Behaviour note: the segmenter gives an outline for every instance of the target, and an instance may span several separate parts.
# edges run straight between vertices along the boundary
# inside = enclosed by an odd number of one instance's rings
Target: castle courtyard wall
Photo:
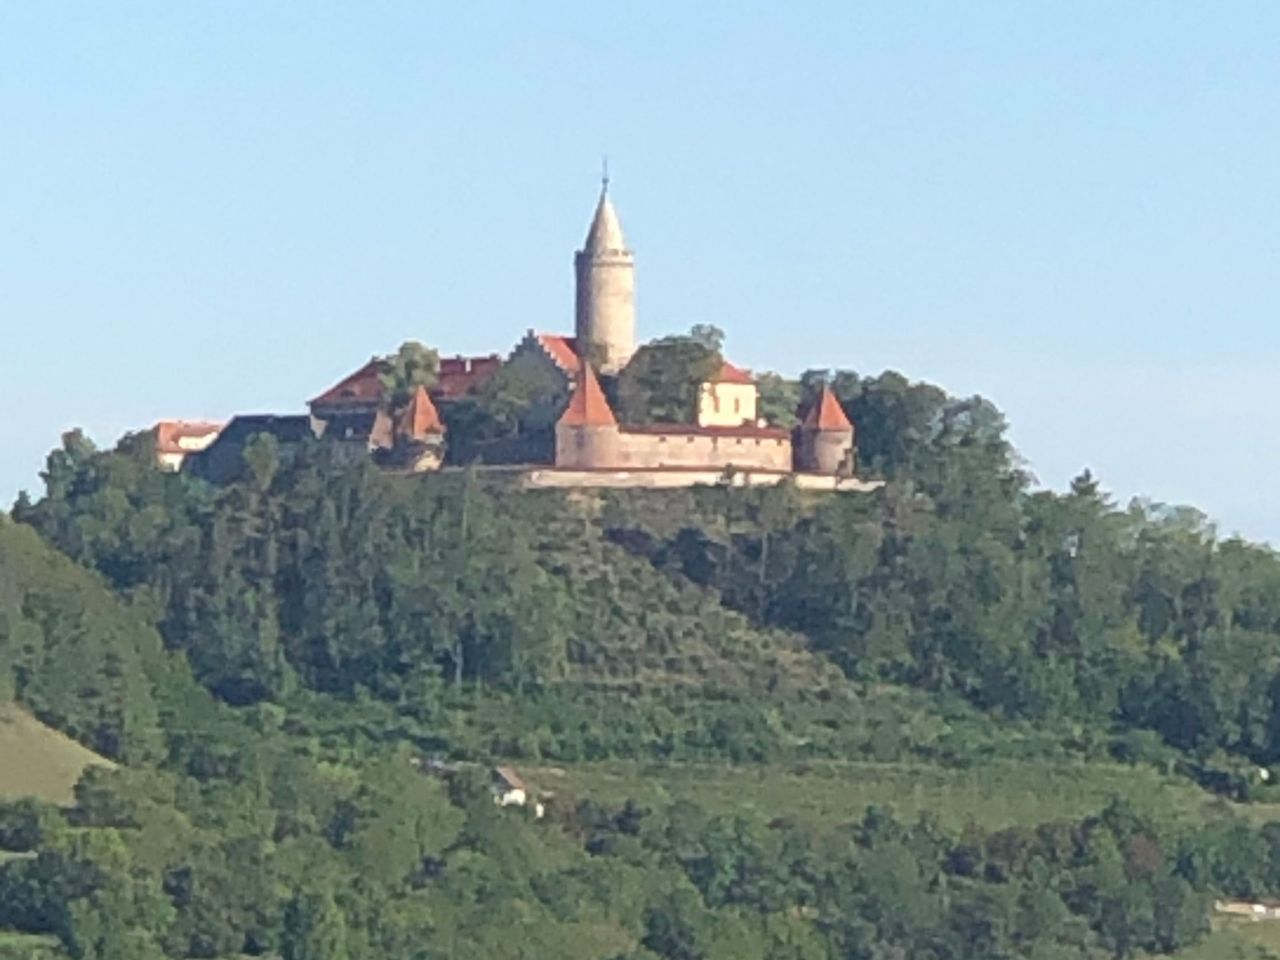
[[[789,437],[783,436],[679,431],[663,432],[622,429],[619,439],[616,466],[647,469],[676,469],[703,468],[721,470],[731,467],[738,469],[789,472],[792,468],[792,447]]]

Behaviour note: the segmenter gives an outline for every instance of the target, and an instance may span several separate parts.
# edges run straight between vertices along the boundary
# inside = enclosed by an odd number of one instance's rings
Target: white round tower
[[[634,256],[626,246],[619,220],[608,194],[608,180],[606,176],[595,213],[582,250],[575,254],[576,288],[576,308],[575,331],[579,355],[591,361],[602,373],[614,375],[628,362],[635,349]]]

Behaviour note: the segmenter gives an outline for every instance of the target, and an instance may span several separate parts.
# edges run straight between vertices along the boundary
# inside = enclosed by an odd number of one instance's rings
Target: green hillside
[[[32,529],[0,519],[0,703],[16,700],[41,720],[94,751],[111,758],[142,761],[155,758],[161,748],[153,677],[167,669],[159,635],[106,589],[99,577],[77,566],[42,542]]]
[[[1064,495],[1032,491],[991,405],[903,380],[828,376],[859,424],[859,458],[889,481],[877,495],[805,495],[792,488],[577,492],[527,491],[503,470],[397,477],[340,457],[322,442],[287,451],[263,437],[246,447],[240,477],[220,488],[155,470],[144,438],[101,452],[73,433],[49,458],[46,495],[0,522],[0,689],[8,720],[7,789],[66,803],[75,763],[57,773],[52,759],[90,750],[114,763],[86,765],[67,807],[0,799],[0,955],[53,944],[72,957],[394,960],[548,957],[618,960],[1095,958],[1249,949],[1253,930],[1209,930],[1214,897],[1280,897],[1280,558],[1253,544],[1219,540],[1198,513],[1146,504],[1117,508],[1085,474]],[[543,818],[515,802],[522,793],[545,804]]]

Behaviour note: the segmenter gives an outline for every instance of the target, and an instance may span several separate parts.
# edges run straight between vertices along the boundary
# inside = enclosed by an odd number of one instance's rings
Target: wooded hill
[[[210,957],[277,952],[289,960],[367,957],[1082,957],[1177,950],[1206,930],[1212,896],[1280,893],[1280,826],[1268,823],[1269,766],[1280,759],[1280,562],[1268,549],[1217,537],[1193,510],[1111,503],[1086,473],[1064,495],[1032,490],[994,408],[888,374],[868,380],[842,373],[829,378],[859,426],[859,461],[888,480],[877,495],[808,495],[791,488],[602,492],[525,491],[485,470],[402,478],[335,461],[322,443],[287,452],[265,437],[247,447],[241,478],[220,489],[155,470],[143,436],[102,453],[74,433],[50,456],[41,500],[21,499],[0,529],[0,679],[4,695],[123,767],[88,771],[67,814],[29,802],[4,808],[0,846],[31,853],[0,865],[0,925],[81,957]],[[495,807],[479,771],[495,760],[518,762],[557,794],[541,823]],[[793,817],[787,797],[809,777],[827,778],[819,813]],[[464,764],[448,783],[424,776],[414,759],[434,754]],[[935,808],[957,802],[989,807],[985,816]],[[879,777],[883,790],[838,785]]]

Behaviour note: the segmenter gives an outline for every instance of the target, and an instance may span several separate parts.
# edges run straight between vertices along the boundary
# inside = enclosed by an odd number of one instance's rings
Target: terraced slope
[[[572,680],[627,686],[639,689],[685,685],[776,691],[815,691],[841,684],[841,674],[830,663],[806,650],[804,638],[786,631],[760,627],[741,614],[722,605],[718,595],[686,578],[666,573],[607,537],[598,513],[600,500],[589,495],[569,498],[562,514],[540,517],[538,550],[546,567],[566,581],[576,615],[575,641],[569,650]]]

